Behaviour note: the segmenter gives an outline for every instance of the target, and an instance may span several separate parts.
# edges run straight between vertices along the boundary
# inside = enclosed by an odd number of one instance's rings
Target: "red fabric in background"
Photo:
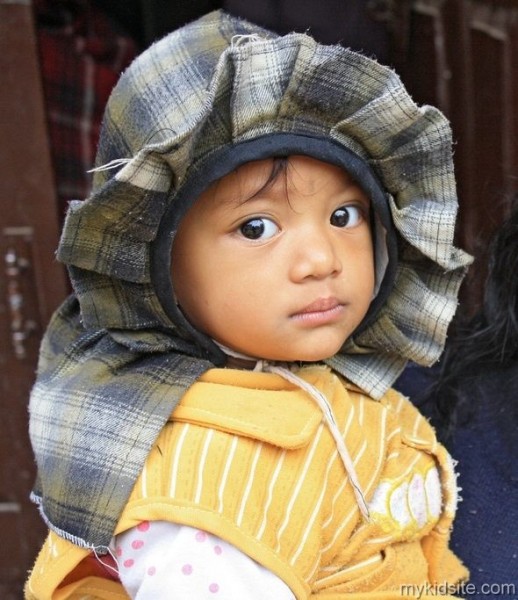
[[[49,134],[55,179],[61,214],[65,212],[68,201],[72,199],[84,199],[90,191],[91,176],[87,171],[93,167],[103,112],[110,93],[121,73],[137,54],[137,46],[129,36],[118,29],[104,13],[87,0],[37,0],[34,5]]]

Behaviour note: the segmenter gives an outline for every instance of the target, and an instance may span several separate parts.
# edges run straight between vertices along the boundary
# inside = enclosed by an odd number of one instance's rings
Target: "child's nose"
[[[293,260],[291,264],[291,273],[293,281],[301,281],[308,278],[320,279],[339,274],[342,270],[342,264],[339,249],[332,237],[324,232],[316,230],[310,232],[306,232],[293,241],[294,246],[293,251]]]

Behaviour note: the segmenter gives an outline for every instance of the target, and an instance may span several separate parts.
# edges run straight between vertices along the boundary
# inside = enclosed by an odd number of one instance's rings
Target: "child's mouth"
[[[291,315],[291,318],[300,322],[310,325],[319,325],[329,323],[339,319],[342,315],[345,309],[345,305],[336,298],[332,297],[320,298],[305,307],[299,311]]]

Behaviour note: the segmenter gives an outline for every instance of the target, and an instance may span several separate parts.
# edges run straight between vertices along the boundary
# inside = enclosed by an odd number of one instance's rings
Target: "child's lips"
[[[311,303],[295,314],[305,314],[317,312],[323,312],[334,309],[336,306],[341,305],[337,298],[331,297],[326,298],[320,298]]]
[[[301,309],[291,315],[291,318],[310,324],[318,325],[333,321],[340,318],[345,308],[344,304],[334,297],[328,297],[324,298],[320,298]]]

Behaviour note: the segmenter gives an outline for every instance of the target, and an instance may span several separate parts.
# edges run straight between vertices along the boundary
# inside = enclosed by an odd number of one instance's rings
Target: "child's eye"
[[[246,238],[252,240],[263,240],[271,238],[279,232],[279,228],[272,220],[262,217],[257,217],[243,223],[239,228],[240,233]]]
[[[353,227],[359,224],[363,218],[363,212],[359,207],[351,205],[349,206],[344,206],[337,209],[332,213],[330,220],[331,225],[342,228]]]

